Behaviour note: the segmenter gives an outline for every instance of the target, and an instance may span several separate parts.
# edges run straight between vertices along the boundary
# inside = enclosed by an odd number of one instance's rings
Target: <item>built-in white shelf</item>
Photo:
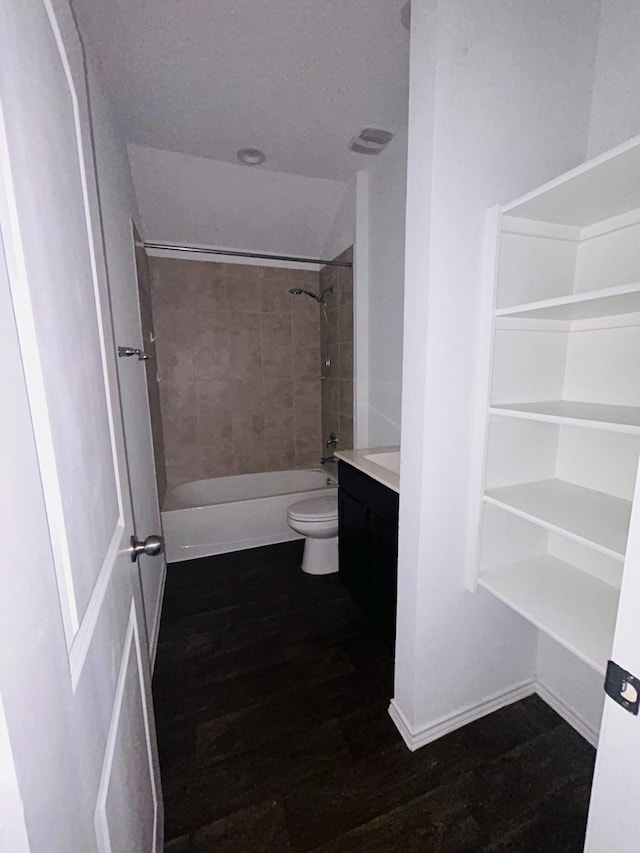
[[[504,317],[564,321],[585,320],[640,312],[640,282],[550,299],[497,309],[496,317]]]
[[[624,561],[632,502],[556,479],[550,479],[486,490],[485,501],[525,519],[597,550],[620,561]]]
[[[478,584],[486,589],[585,662],[604,674],[611,649],[619,596],[617,589],[571,565],[550,555],[543,555],[482,572],[478,578]]]
[[[640,408],[573,401],[556,400],[539,402],[524,402],[508,404],[494,404],[489,408],[490,413],[519,418],[575,426],[581,426],[601,429],[628,434],[640,435]]]
[[[640,182],[633,180],[640,167],[640,136],[564,174],[507,205],[495,206],[487,214],[482,335],[477,388],[478,417],[473,468],[478,490],[474,513],[476,537],[470,540],[468,586],[489,591],[583,661],[603,673],[611,651],[621,579],[633,567],[625,560],[640,442]]]

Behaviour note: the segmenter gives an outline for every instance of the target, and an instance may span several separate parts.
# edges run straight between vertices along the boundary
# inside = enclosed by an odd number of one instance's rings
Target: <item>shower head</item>
[[[326,303],[324,298],[327,293],[332,292],[333,287],[329,287],[324,290],[320,296],[317,295],[307,290],[300,288],[291,288],[288,292],[293,295],[298,295],[302,294],[307,295],[326,308]]]

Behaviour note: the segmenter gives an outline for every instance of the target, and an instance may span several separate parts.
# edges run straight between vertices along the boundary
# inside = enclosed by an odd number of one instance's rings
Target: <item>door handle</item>
[[[161,554],[164,548],[163,537],[156,535],[150,535],[143,541],[137,539],[134,534],[130,540],[130,553],[132,562],[136,562],[139,556],[143,554],[150,556],[155,556]]]

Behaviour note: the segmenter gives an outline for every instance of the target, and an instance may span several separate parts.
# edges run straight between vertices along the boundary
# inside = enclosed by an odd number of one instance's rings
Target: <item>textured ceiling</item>
[[[348,151],[350,138],[365,126],[378,126],[396,132],[406,124],[409,36],[399,20],[404,0],[73,0],[78,23],[91,55],[97,59],[128,142],[235,163],[237,148],[249,146],[262,148],[267,154],[266,168],[343,181],[374,158]]]

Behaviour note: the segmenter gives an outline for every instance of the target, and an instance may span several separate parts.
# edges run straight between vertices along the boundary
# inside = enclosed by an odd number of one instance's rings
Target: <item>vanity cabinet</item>
[[[340,577],[344,585],[389,645],[393,647],[395,639],[397,580],[398,526],[398,494],[345,462],[340,460],[338,501],[339,511],[339,565]]]

